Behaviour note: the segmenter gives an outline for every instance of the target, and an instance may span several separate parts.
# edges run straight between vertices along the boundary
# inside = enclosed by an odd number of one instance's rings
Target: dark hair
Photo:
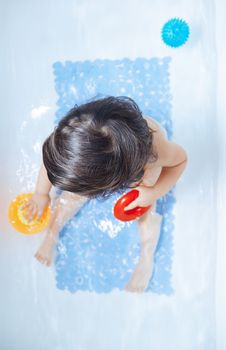
[[[123,96],[116,97],[110,96],[104,98],[93,100],[85,104],[73,107],[61,121],[51,134],[45,141],[43,145],[43,160],[50,182],[59,189],[79,194],[90,198],[101,197],[105,197],[117,191],[130,187],[132,183],[140,181],[144,173],[144,167],[148,161],[152,162],[157,159],[157,155],[153,153],[152,138],[152,132],[137,105],[131,98]]]

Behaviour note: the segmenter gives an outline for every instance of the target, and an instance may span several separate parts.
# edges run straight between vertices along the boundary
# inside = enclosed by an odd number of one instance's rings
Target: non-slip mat
[[[57,287],[74,292],[79,290],[100,292],[111,292],[115,288],[122,290],[130,278],[139,259],[140,249],[140,243],[137,222],[123,223],[115,219],[112,213],[113,204],[120,194],[116,194],[105,200],[89,200],[80,211],[62,230],[60,234],[55,263]],[[58,108],[56,115],[56,124],[74,105],[83,103],[95,96],[129,96],[135,100],[144,114],[151,116],[160,122],[167,131],[168,139],[172,138],[171,103],[169,80],[169,69],[170,57],[146,59],[140,58],[134,60],[126,59],[118,60],[104,60],[68,62],[63,63],[57,62],[53,65],[55,77],[55,88],[59,97],[57,102]],[[163,294],[171,294],[173,290],[171,283],[171,266],[173,250],[173,221],[172,208],[175,200],[173,190],[157,201],[157,210],[163,217],[160,237],[155,256],[155,264],[153,276],[146,291],[151,291]]]

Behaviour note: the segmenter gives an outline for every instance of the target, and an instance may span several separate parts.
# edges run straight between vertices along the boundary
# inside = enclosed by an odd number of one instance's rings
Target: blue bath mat
[[[123,290],[130,278],[139,260],[140,250],[140,243],[137,222],[123,223],[115,219],[112,213],[113,204],[120,194],[115,194],[106,200],[91,200],[87,202],[76,216],[66,224],[60,233],[55,263],[57,287],[62,290],[66,289],[73,293],[79,290],[100,292],[109,292],[116,288]],[[171,101],[169,86],[169,70],[170,56],[160,59],[156,58],[148,59],[139,58],[135,60],[124,59],[120,60],[101,60],[77,62],[57,62],[53,65],[55,77],[55,85],[59,98],[57,102],[58,108],[56,115],[56,124],[74,105],[83,103],[95,96],[103,97],[107,95],[120,96],[129,96],[135,100],[144,114],[149,115],[160,122],[167,131],[168,138],[172,138],[172,122],[170,117]],[[163,217],[160,237],[155,256],[155,264],[153,276],[146,291],[170,295],[173,291],[171,284],[171,266],[173,250],[172,234],[173,230],[173,220],[172,209],[175,198],[172,190],[157,202],[157,210]]]

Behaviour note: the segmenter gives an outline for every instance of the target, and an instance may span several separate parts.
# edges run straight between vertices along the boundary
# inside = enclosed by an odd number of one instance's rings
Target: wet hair
[[[144,174],[144,168],[147,162],[154,162],[158,158],[153,149],[153,130],[149,127],[138,106],[131,98],[123,96],[116,97],[111,96],[92,100],[77,107],[77,105],[68,112],[55,129],[45,141],[42,148],[43,156],[43,160],[49,180],[53,185],[62,190],[71,192],[91,198],[106,197],[119,190],[123,190],[131,186],[132,184],[141,180]]]

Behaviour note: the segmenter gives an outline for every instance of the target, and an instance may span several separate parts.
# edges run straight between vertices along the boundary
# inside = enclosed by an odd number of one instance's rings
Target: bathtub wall
[[[225,218],[226,198],[226,138],[226,98],[225,100],[226,92],[226,47],[224,43],[226,34],[225,25],[226,2],[222,0],[218,0],[216,3],[216,34],[217,56],[217,66],[218,70],[217,75],[218,79],[217,84],[217,112],[218,134],[218,140],[219,144],[218,148],[219,168],[218,176],[217,207],[218,226],[217,247],[217,251],[216,262],[217,266],[216,273],[216,340],[217,338],[216,347],[217,349],[222,350],[226,347],[226,335],[225,331],[226,317],[226,274],[225,270],[226,262],[225,258],[226,240],[226,222]]]
[[[218,173],[219,133],[222,147],[220,155],[223,160],[225,149],[223,127],[223,94],[219,92],[217,101],[216,91],[217,79],[217,60],[215,22],[215,3],[211,0],[129,1],[61,1],[12,1],[2,4],[0,13],[2,26],[1,83],[1,114],[0,141],[1,178],[0,223],[0,272],[1,276],[0,305],[2,315],[0,331],[0,343],[4,350],[24,349],[71,350],[139,349],[224,350],[225,336],[220,326],[224,320],[220,307],[224,310],[222,282],[225,289],[223,263],[223,216],[218,220],[217,206],[223,212],[225,200],[223,194],[225,168],[222,161],[222,173]],[[7,213],[8,204],[18,193],[33,190],[41,158],[41,144],[53,127],[57,98],[52,67],[54,62],[102,59],[143,58],[171,56],[170,79],[172,102],[173,138],[187,150],[189,161],[188,168],[176,186],[176,204],[174,208],[174,250],[172,271],[172,282],[175,292],[172,296],[150,294],[137,295],[116,291],[101,295],[80,292],[73,295],[56,289],[54,268],[47,269],[37,263],[33,256],[43,238],[43,234],[32,237],[24,236],[14,231],[8,224]],[[186,45],[177,49],[172,49],[164,45],[160,39],[160,31],[163,23],[173,17],[181,17],[187,20],[191,29],[191,37]],[[222,227],[218,247],[219,254],[216,258],[217,223]],[[219,2],[216,15],[223,20],[223,2]],[[225,52],[218,56],[219,65],[223,66]],[[222,80],[218,85],[219,91],[226,86]],[[217,38],[218,54],[221,50],[221,41]],[[216,122],[216,102],[218,102],[218,126]],[[219,342],[216,348],[216,324]],[[221,31],[222,24],[217,23],[217,31]],[[216,275],[216,259],[218,264],[218,271]],[[220,199],[217,203],[217,188]],[[216,301],[218,319],[216,323]],[[217,290],[215,286],[217,276]]]

